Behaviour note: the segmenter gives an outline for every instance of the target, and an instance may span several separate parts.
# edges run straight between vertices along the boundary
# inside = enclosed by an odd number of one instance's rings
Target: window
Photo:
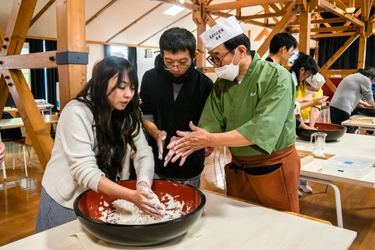
[[[111,45],[110,48],[111,55],[116,56],[123,57],[127,59],[128,59],[128,47],[126,46],[121,46]]]
[[[22,71],[26,81],[30,89],[30,69],[21,69],[21,71]],[[29,43],[27,42],[25,42],[21,51],[21,54],[29,54]]]

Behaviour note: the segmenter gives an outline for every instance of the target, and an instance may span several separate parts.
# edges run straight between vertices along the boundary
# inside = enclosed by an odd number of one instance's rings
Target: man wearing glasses
[[[258,203],[268,207],[296,212],[300,211],[297,190],[298,179],[300,171],[300,160],[295,147],[295,117],[294,113],[295,89],[291,75],[286,69],[279,65],[262,60],[256,52],[250,50],[250,42],[247,36],[243,34],[242,29],[234,17],[229,17],[205,32],[200,37],[209,53],[208,62],[212,63],[218,78],[208,99],[197,127],[190,123],[191,132],[178,131],[177,133],[181,138],[171,143],[167,148],[171,150],[164,161],[173,162],[180,158],[180,163],[183,163],[184,158],[194,151],[207,147],[213,147],[228,146],[232,155],[232,162],[225,166],[226,183],[228,195]]]
[[[190,130],[189,125],[189,120],[197,124],[201,115],[206,100],[211,91],[213,83],[207,76],[195,69],[194,62],[196,55],[196,40],[193,34],[185,29],[176,27],[166,30],[159,39],[160,54],[155,58],[155,67],[145,73],[142,80],[140,96],[142,101],[141,108],[143,114],[142,119],[143,125],[149,136],[149,143],[153,149],[155,164],[155,177],[184,183],[199,187],[200,183],[200,176],[204,166],[204,160],[205,156],[204,149],[198,150],[189,156],[186,160],[183,166],[179,166],[179,162],[164,164],[163,159],[167,153],[166,146],[176,138],[176,130],[181,130],[186,131]]]

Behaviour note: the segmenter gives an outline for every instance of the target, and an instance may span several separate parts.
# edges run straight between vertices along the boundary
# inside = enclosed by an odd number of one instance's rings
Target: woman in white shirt
[[[129,61],[121,57],[109,56],[96,64],[93,70],[92,78],[78,95],[65,106],[60,116],[51,158],[47,165],[42,181],[42,190],[39,207],[36,228],[36,232],[40,232],[76,219],[76,215],[73,209],[74,200],[79,194],[88,189],[132,202],[148,215],[160,216],[159,211],[152,204],[153,193],[150,188],[154,173],[154,163],[151,149],[148,145],[141,128],[138,109],[139,103],[137,73]],[[130,159],[133,159],[137,177],[137,190],[133,190],[117,185],[115,181],[128,179],[130,174]]]

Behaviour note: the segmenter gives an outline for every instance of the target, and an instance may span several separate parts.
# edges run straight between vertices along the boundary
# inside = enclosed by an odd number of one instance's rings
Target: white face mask
[[[240,61],[237,66],[233,64],[234,56],[233,57],[232,61],[230,64],[217,68],[214,69],[218,77],[224,79],[232,81],[238,76],[239,72],[239,65]],[[237,51],[237,48],[234,54],[235,55]]]
[[[305,88],[304,89],[305,93],[308,95],[315,95],[317,92],[316,91],[312,91]]]

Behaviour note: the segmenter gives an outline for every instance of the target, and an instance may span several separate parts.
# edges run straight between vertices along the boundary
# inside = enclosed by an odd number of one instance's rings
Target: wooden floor
[[[28,166],[29,177],[25,179],[25,173],[23,167],[23,163],[18,159],[15,171],[12,170],[11,156],[7,156],[6,164],[8,177],[5,181],[1,175],[0,180],[0,246],[33,234],[34,230],[41,187],[41,180],[43,172],[37,161],[35,154],[33,154],[32,161],[32,166]],[[356,231],[358,234],[350,249],[375,249],[375,189],[364,188],[351,185],[336,183],[341,191],[343,213],[344,227],[348,229]],[[312,194],[304,194],[300,199],[301,213],[310,216],[330,221],[333,225],[337,225],[333,190],[329,188],[327,193],[324,192],[325,186],[321,184],[309,183],[314,190]],[[224,149],[216,149],[210,157],[206,158],[206,166],[202,176],[202,188],[225,194],[225,185],[223,168],[225,163],[230,161],[230,153],[226,151],[226,159],[224,159]]]

